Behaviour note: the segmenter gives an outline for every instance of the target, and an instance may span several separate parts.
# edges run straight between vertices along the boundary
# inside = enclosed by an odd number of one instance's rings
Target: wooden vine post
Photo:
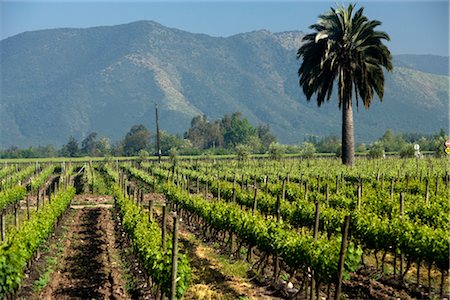
[[[391,182],[390,197],[391,201],[393,201],[394,189],[394,178],[391,178]]]
[[[43,204],[41,204],[41,198],[43,203],[44,200],[43,197],[44,190],[45,188],[41,190],[39,189],[38,188],[37,197],[37,206],[36,211],[39,211],[41,205],[43,208]]]
[[[175,215],[173,218],[173,225],[174,223],[173,232],[173,237],[172,244],[173,242],[172,251],[172,260],[171,279],[171,284],[170,289],[169,300],[174,300],[176,296],[176,292],[177,272],[178,250],[178,217]]]
[[[27,194],[26,198],[26,202],[27,216],[27,220],[30,220],[30,206],[29,199],[29,195]]]
[[[347,246],[348,232],[350,220],[350,216],[346,216],[344,222],[342,229],[342,239],[339,257],[338,268],[338,274],[335,293],[335,299],[340,299],[342,283],[343,272],[345,259],[345,255]]]
[[[363,195],[363,185],[364,179],[359,176],[359,182],[360,188],[361,198]]]
[[[404,194],[402,191],[400,194],[400,214],[401,220],[403,223],[404,219]],[[399,274],[401,279],[403,272],[403,253],[400,253],[400,272]]]
[[[94,171],[92,163],[92,159],[89,163],[90,169],[92,180],[91,185],[92,183],[92,194],[96,193],[95,192],[95,186]]]
[[[149,221],[150,223],[153,222],[153,206],[154,204],[152,200],[149,200],[149,209],[148,207],[149,213]]]
[[[6,227],[5,222],[5,218],[4,213],[5,215],[5,211],[6,210],[2,209],[0,215],[0,226],[1,236],[1,240],[4,241],[5,239],[5,232],[6,230],[5,225]]]
[[[257,189],[258,188],[254,187],[254,194],[253,201],[252,214],[255,214],[257,207]]]
[[[235,184],[233,184],[232,197],[232,202],[235,203],[236,201],[236,191]]]
[[[138,188],[136,185],[133,189],[133,203],[134,201],[137,205],[139,201],[138,192]]]
[[[14,212],[15,218],[14,218],[16,230],[17,229],[18,231],[19,227],[19,210],[20,202],[18,202],[14,204]]]
[[[435,191],[434,195],[437,196],[438,192],[439,182],[439,176],[436,176],[435,185]]]
[[[274,278],[273,280],[275,284],[278,280],[279,275],[280,271],[279,264],[279,258],[277,253],[273,255],[274,265]],[[281,217],[280,214],[280,197],[281,196],[277,195],[276,208],[276,221],[279,222],[280,222]]]
[[[129,197],[130,195],[130,187],[127,183],[126,185],[125,196]]]
[[[317,241],[318,235],[319,226],[320,222],[320,205],[318,201],[316,201],[315,204],[316,211],[315,212],[315,217],[314,234],[314,241]]]
[[[167,220],[166,222],[167,216],[167,206],[164,204],[162,207],[162,231],[161,229],[162,235],[162,248],[164,252],[166,249],[166,227]]]
[[[268,193],[268,189],[269,189],[268,187],[269,177],[267,174],[265,177],[265,192],[266,196]]]
[[[235,202],[235,200],[236,194],[235,196],[236,190],[236,175],[235,173],[233,180],[233,190],[232,201]]]
[[[358,185],[357,194],[357,209],[359,212],[361,208],[361,204],[362,192],[361,187],[362,186]]]
[[[280,199],[279,195],[277,195],[276,208],[276,218],[277,222],[280,222],[281,217],[280,210]]]
[[[319,202],[316,201],[315,204],[316,211],[315,212],[315,219],[314,230],[313,234],[314,242],[316,242],[318,237],[319,224],[320,218],[320,206]],[[312,300],[315,298],[316,286],[314,270],[311,270],[311,277],[310,296],[310,300]]]

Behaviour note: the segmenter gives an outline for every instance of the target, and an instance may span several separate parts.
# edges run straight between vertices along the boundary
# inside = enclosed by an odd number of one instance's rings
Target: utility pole
[[[158,107],[156,103],[155,102],[156,120],[156,130],[157,136],[156,147],[156,151],[158,158],[158,163],[161,163],[161,157],[160,140],[159,122],[158,115]]]

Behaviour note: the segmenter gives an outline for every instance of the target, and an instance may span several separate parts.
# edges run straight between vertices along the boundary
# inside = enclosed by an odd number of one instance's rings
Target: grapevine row
[[[7,240],[0,245],[0,298],[8,294],[13,292],[18,288],[23,277],[26,265],[40,245],[44,242],[54,229],[55,223],[68,206],[75,193],[74,188],[70,188],[66,191],[63,191],[57,194],[52,201],[41,210],[32,215],[31,219],[24,223],[18,231],[13,231],[7,235]]]
[[[341,242],[341,238],[336,236],[329,239],[321,234],[315,242],[312,235],[301,234],[287,224],[278,222],[273,219],[266,220],[261,214],[242,211],[238,205],[219,201],[210,202],[198,196],[193,196],[170,184],[164,184],[164,194],[168,200],[178,205],[183,209],[200,217],[207,223],[217,230],[224,230],[236,235],[241,240],[269,254],[278,255],[292,268],[297,269],[311,267],[315,272],[315,277],[322,283],[336,282],[336,277],[338,273],[338,261]],[[354,272],[359,263],[362,250],[350,243],[345,261],[345,273]]]
[[[448,253],[450,249],[447,240],[447,226],[435,228],[423,224],[419,224],[413,219],[409,219],[407,214],[404,218],[389,218],[378,215],[376,211],[372,212],[368,209],[362,209],[358,211],[354,210],[351,214],[350,232],[353,238],[363,245],[371,249],[390,251],[396,248],[413,260],[421,260],[435,265],[442,270],[447,270],[449,263]],[[280,213],[284,220],[292,225],[313,227],[314,223],[315,204],[309,201],[297,199],[293,202],[280,199]],[[241,191],[233,187],[231,183],[215,180],[211,187],[211,191],[217,195],[218,191],[218,184],[220,184],[221,197],[230,200],[235,199],[238,204],[250,207],[254,206],[254,193]],[[328,233],[335,233],[341,228],[344,215],[349,214],[349,209],[335,209],[325,206],[321,208],[320,221],[321,227]],[[257,207],[261,212],[272,215],[276,214],[276,198],[262,193],[258,193],[256,203]],[[198,179],[206,183],[209,177],[194,171],[190,171],[188,176],[192,176],[192,180]],[[160,169],[153,169],[154,174],[163,177],[168,174]]]

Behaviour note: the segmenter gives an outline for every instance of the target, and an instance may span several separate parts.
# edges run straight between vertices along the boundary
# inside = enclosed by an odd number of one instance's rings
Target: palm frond
[[[383,68],[388,71],[392,71],[392,56],[388,48],[383,44],[383,40],[389,41],[390,37],[386,32],[374,30],[382,23],[377,20],[370,20],[365,16],[363,7],[356,10],[356,5],[350,3],[347,7],[343,6],[332,8],[327,12],[319,16],[317,23],[309,26],[314,32],[306,35],[303,39],[304,44],[300,47],[297,53],[297,58],[303,60],[298,72],[300,85],[309,101],[315,94],[317,98],[317,104],[320,105],[331,98],[334,82],[338,79],[338,99],[339,107],[351,100],[353,92],[355,94],[357,107],[360,98],[366,108],[369,108],[375,93],[382,101],[384,88],[384,77]],[[345,97],[351,97],[346,101]]]

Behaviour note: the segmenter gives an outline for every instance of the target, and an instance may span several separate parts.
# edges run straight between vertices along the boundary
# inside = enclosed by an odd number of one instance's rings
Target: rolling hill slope
[[[82,29],[59,29],[28,32],[0,41],[1,60],[0,113],[0,147],[54,144],[59,145],[66,143],[70,134],[80,139],[93,131],[115,140],[123,136],[132,125],[141,123],[154,130],[154,103],[159,104],[161,128],[173,132],[185,132],[194,116],[204,114],[210,119],[215,119],[238,110],[254,124],[268,123],[282,143],[299,143],[308,135],[340,134],[341,115],[334,100],[320,108],[312,101],[308,103],[298,86],[297,71],[300,63],[296,59],[296,52],[301,42],[302,32],[272,33],[264,30],[240,34],[224,38],[190,33],[166,27],[151,21],[141,21],[123,25]],[[378,137],[389,127],[397,131],[435,132],[441,128],[448,128],[449,116],[449,77],[442,65],[443,57],[410,55],[394,57],[396,69],[387,76],[385,96],[382,103],[375,101],[368,112],[362,107],[354,112],[357,142],[366,142]]]

